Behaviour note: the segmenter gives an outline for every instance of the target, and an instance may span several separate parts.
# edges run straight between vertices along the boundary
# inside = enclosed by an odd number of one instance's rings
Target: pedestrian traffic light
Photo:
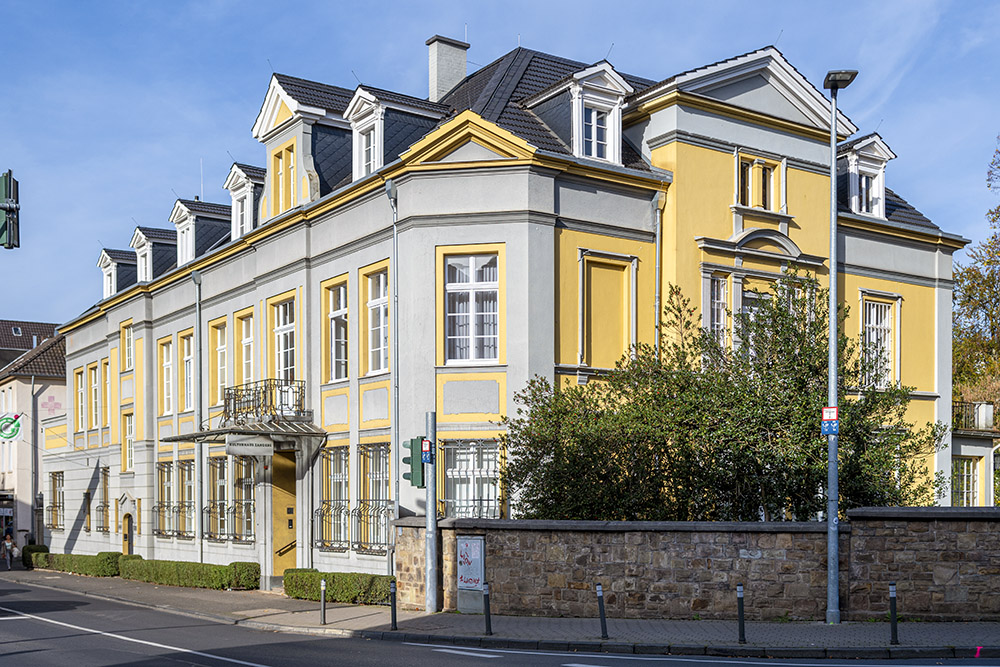
[[[409,471],[403,472],[403,478],[410,481],[411,485],[418,488],[425,488],[424,471],[421,456],[421,444],[424,438],[421,436],[406,441],[406,447],[409,452],[409,456],[404,456],[401,461],[405,466],[409,466]]]
[[[19,247],[19,213],[18,182],[12,177],[12,171],[8,170],[0,176],[0,245],[8,249]]]

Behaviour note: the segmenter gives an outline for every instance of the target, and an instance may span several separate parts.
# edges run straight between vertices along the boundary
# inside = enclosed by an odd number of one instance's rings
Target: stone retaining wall
[[[798,619],[824,620],[826,605],[826,526],[820,523],[627,522],[461,520],[442,520],[439,570],[442,575],[439,597],[445,610],[456,609],[456,540],[458,535],[484,535],[486,577],[491,587],[491,610],[498,614],[588,617],[597,616],[595,584],[603,585],[608,616],[623,618],[735,618],[736,610],[735,584],[743,582],[748,620]],[[897,581],[901,614],[927,619],[1000,620],[1000,509],[868,508],[850,512],[840,531],[841,609],[845,621],[885,616],[889,581]],[[422,608],[424,601],[424,517],[414,517],[397,521],[396,561],[400,604],[407,608]]]

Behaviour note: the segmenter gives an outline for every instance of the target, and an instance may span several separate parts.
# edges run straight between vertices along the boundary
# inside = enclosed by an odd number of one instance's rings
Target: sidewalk
[[[1000,658],[1000,622],[962,623],[907,622],[899,624],[899,646],[889,647],[890,628],[887,622],[843,623],[833,627],[818,622],[746,623],[746,645],[738,645],[736,621],[706,621],[608,619],[609,640],[601,641],[599,619],[492,616],[493,636],[484,636],[484,616],[447,613],[398,612],[398,632],[390,631],[390,609],[328,603],[325,627],[319,624],[319,602],[288,599],[280,594],[258,591],[221,591],[153,585],[116,578],[93,578],[44,570],[0,572],[0,579],[15,584],[38,586],[154,608],[209,620],[274,631],[489,648],[507,648],[564,651],[764,657],[897,659],[902,658]]]

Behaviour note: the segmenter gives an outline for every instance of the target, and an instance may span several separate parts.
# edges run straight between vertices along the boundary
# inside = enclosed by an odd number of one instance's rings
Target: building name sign
[[[226,454],[236,456],[273,456],[274,452],[274,445],[272,440],[268,436],[252,435],[226,434]]]

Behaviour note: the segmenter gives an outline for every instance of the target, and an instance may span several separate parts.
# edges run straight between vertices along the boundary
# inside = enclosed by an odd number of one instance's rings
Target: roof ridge
[[[329,84],[313,80],[286,74],[275,72],[272,75],[276,77],[281,77],[289,80],[331,88],[343,91],[347,93],[353,93],[353,89],[346,88],[332,84]]]
[[[55,335],[45,338],[36,346],[24,352],[5,366],[0,369],[0,378],[8,376],[19,370],[24,368],[30,363],[59,343],[64,339],[64,334],[56,333]],[[64,355],[60,357],[65,361]]]

